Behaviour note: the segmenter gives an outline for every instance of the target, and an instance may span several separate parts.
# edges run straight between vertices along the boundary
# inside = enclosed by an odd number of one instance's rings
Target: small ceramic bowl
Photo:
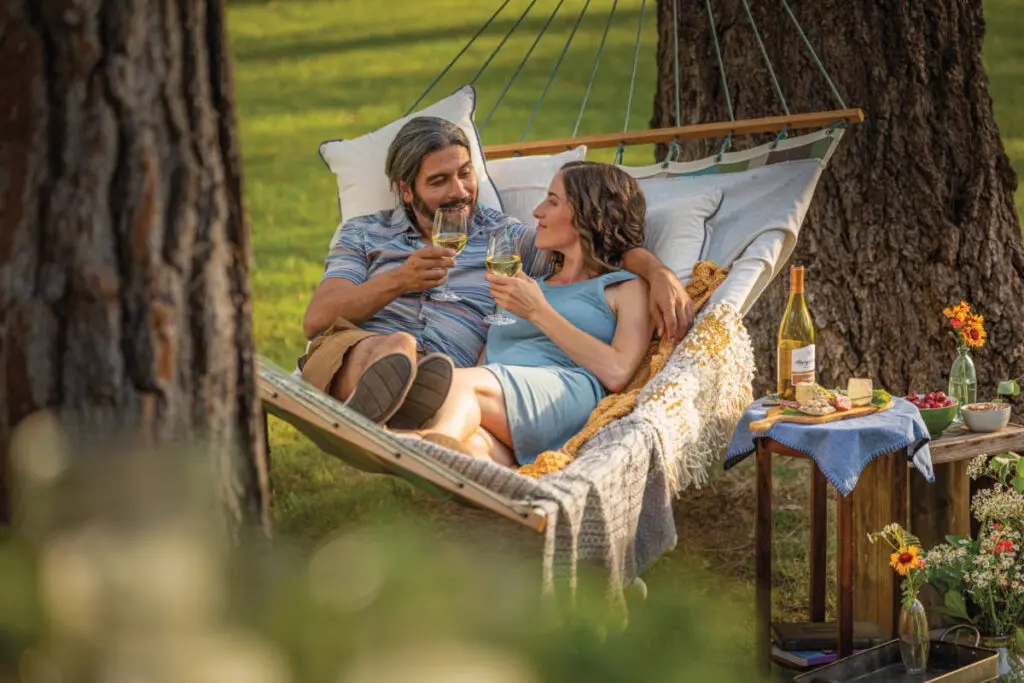
[[[956,399],[952,399],[953,403],[949,406],[938,408],[928,409],[920,408],[918,409],[925,424],[930,436],[934,439],[940,437],[946,428],[951,424],[957,413],[957,403]],[[918,398],[923,398],[923,394],[918,394]]]
[[[1009,403],[974,403],[964,405],[961,412],[964,422],[969,429],[974,432],[996,432],[1006,427],[1010,419],[1011,407]]]

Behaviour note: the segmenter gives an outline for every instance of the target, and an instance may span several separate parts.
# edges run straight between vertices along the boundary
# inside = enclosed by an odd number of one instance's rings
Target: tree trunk
[[[981,56],[984,27],[980,0],[938,0],[934,2],[874,2],[866,0],[810,0],[790,4],[848,106],[863,108],[867,122],[850,128],[820,183],[791,261],[807,265],[808,301],[817,330],[819,377],[829,387],[851,376],[868,377],[897,393],[943,389],[955,352],[941,309],[964,299],[983,313],[990,340],[975,356],[979,373],[979,400],[994,398],[997,381],[1024,373],[1024,250],[1013,200],[1016,179],[999,137]],[[712,1],[736,119],[783,114],[740,0]],[[729,120],[704,3],[679,3],[680,115],[682,123]],[[792,112],[840,108],[780,3],[749,3]],[[772,284],[747,316],[759,369],[758,392],[774,385],[776,335],[788,293],[788,276]],[[675,125],[673,59],[672,0],[659,1],[658,81],[652,126]],[[687,159],[715,153],[720,140],[685,146]],[[765,142],[763,138],[737,142],[740,147]]]
[[[204,438],[217,464],[221,489],[235,523],[268,521],[266,448],[258,402],[248,274],[253,258],[243,211],[231,68],[227,50],[223,0],[0,0],[0,199],[0,457],[6,466],[12,431],[22,418],[40,409],[52,409],[65,420],[97,429],[120,428],[158,444],[190,438]],[[9,474],[2,500],[9,515]]]

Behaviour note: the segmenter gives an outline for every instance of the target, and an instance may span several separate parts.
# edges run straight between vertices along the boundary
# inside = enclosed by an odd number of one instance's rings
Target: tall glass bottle
[[[804,291],[804,266],[792,265],[790,272],[790,295],[779,329],[777,353],[777,392],[787,398],[792,398],[794,394],[793,386],[798,383],[815,383],[815,349],[813,321],[807,307]]]

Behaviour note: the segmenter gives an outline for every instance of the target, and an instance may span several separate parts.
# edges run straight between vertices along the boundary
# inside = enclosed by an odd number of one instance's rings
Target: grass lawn
[[[385,3],[368,0],[245,0],[230,3],[230,27],[241,128],[246,200],[255,245],[256,267],[252,280],[258,352],[289,368],[302,348],[301,315],[322,271],[322,260],[337,222],[336,190],[332,176],[316,156],[321,140],[361,135],[400,116],[499,3],[476,0],[429,0]],[[458,506],[436,503],[395,479],[363,475],[326,456],[280,421],[272,420],[273,479],[277,533],[314,542],[335,530],[407,516],[456,525],[468,514]],[[654,586],[682,586],[688,576],[678,568],[689,559],[737,580],[729,588],[749,600],[753,567],[752,553],[753,469],[749,462],[726,474],[717,471],[709,488],[688,494],[679,512],[680,548],[659,562],[649,577]],[[985,48],[986,65],[992,82],[998,123],[1015,168],[1024,173],[1024,52],[1021,0],[984,0],[989,34]],[[778,473],[776,549],[778,602],[784,613],[798,613],[805,605],[806,470],[789,468]],[[641,0],[621,0],[580,134],[621,129]],[[595,0],[573,43],[573,48],[529,135],[531,139],[567,136],[571,131],[611,1]],[[484,132],[484,143],[518,140],[575,18],[569,7],[555,21]],[[523,24],[480,81],[477,121],[482,124],[501,89],[543,24],[553,3],[542,3]],[[469,80],[527,3],[516,0],[436,88],[431,98],[448,93]],[[655,17],[648,6],[629,128],[646,128],[650,119],[654,83]],[[650,149],[627,150],[626,163],[649,163]],[[1024,192],[1017,192],[1017,207],[1024,210]]]

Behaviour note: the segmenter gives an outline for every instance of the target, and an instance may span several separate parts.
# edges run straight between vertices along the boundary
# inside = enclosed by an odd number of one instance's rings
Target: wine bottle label
[[[791,381],[793,385],[798,384],[811,383],[815,382],[815,346],[812,344],[793,350],[791,356]]]

